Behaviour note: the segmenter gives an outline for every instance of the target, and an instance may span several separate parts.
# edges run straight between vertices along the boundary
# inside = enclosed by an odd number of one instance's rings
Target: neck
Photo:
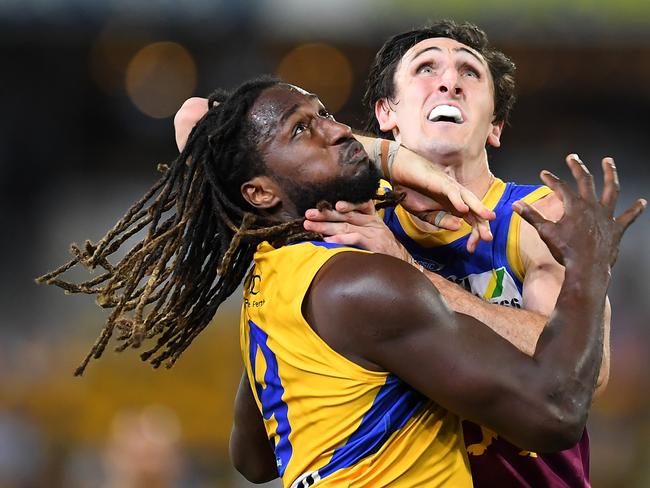
[[[259,211],[259,215],[274,225],[278,225],[287,223],[305,216],[299,214],[297,209],[293,203],[289,201],[283,201],[271,208]]]
[[[483,198],[494,181],[495,177],[490,170],[487,158],[487,153],[484,149],[477,158],[466,158],[458,154],[446,154],[442,155],[434,153],[430,154],[420,154],[426,158],[442,166],[445,172],[471,191],[479,198]]]

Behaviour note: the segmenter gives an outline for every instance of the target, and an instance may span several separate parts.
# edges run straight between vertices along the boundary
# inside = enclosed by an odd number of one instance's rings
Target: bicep
[[[539,313],[547,317],[550,316],[555,306],[564,278],[564,268],[557,263],[546,263],[537,265],[527,271],[523,284],[522,299],[523,297],[523,308],[527,310]]]

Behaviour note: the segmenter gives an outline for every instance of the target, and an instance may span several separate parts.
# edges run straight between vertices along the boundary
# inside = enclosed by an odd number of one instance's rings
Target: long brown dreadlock
[[[76,370],[75,375],[82,375],[90,359],[100,357],[117,327],[118,351],[140,347],[146,339],[158,338],[154,346],[141,354],[142,361],[149,360],[156,369],[164,360],[169,368],[211,320],[221,303],[233,293],[245,276],[258,244],[263,241],[288,243],[304,239],[323,239],[320,235],[305,231],[300,219],[279,224],[267,217],[253,214],[253,209],[243,198],[239,190],[243,182],[266,171],[263,161],[257,150],[257,131],[246,115],[264,90],[281,82],[275,79],[262,78],[242,84],[234,93],[216,92],[209,99],[209,110],[193,130],[183,151],[170,166],[160,165],[163,176],[136,202],[107,234],[96,243],[86,241],[84,246],[71,245],[72,260],[57,269],[38,278],[36,282],[56,285],[71,293],[95,294],[98,305],[112,310],[99,336],[88,354]],[[94,279],[80,283],[67,282],[56,278],[78,264],[92,270],[100,266],[105,272]],[[134,245],[116,265],[107,260],[131,237],[147,226],[146,236]],[[380,200],[395,200],[395,195],[390,195]]]

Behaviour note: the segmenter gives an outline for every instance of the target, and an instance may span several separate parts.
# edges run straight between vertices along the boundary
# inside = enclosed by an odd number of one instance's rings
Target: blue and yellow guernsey
[[[279,473],[285,487],[453,487],[468,487],[472,485],[458,417],[435,404],[390,373],[368,370],[340,355],[318,336],[303,317],[302,306],[305,295],[318,271],[333,256],[341,252],[364,252],[357,249],[319,242],[310,241],[277,248],[262,242],[255,255],[253,270],[244,289],[240,336],[245,367],[275,455]]]
[[[459,284],[472,293],[490,302],[520,308],[522,304],[522,289],[525,272],[519,250],[519,233],[521,217],[512,210],[512,203],[518,200],[531,203],[551,193],[548,187],[536,185],[518,185],[495,179],[482,202],[496,213],[496,219],[489,224],[494,237],[492,242],[481,241],[474,253],[469,253],[465,247],[471,230],[470,226],[463,221],[460,229],[456,231],[432,231],[427,229],[410,214],[400,207],[385,209],[384,220],[390,229],[416,260],[427,269],[435,272]]]

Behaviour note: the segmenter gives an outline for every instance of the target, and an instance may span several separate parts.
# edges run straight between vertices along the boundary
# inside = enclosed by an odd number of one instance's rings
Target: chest
[[[518,255],[519,235],[519,228],[511,224],[513,216],[512,210],[504,205],[499,205],[501,211],[497,213],[497,219],[490,223],[494,239],[489,242],[481,241],[474,253],[467,252],[466,246],[469,234],[457,236],[442,233],[435,239],[423,232],[414,231],[413,222],[405,223],[406,214],[394,211],[386,213],[385,220],[390,229],[416,260],[427,269],[437,273],[458,284],[470,292],[489,302],[521,308],[523,284],[514,270],[513,260]]]

